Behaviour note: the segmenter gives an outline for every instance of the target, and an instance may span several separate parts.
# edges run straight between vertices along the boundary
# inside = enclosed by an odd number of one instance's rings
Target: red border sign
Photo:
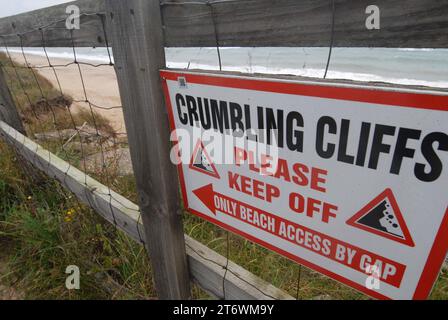
[[[202,142],[203,141],[198,140],[198,141],[192,155],[192,157],[190,161],[190,169],[195,170],[202,173],[218,179],[220,179],[220,177],[217,171],[215,166],[207,152]],[[195,165],[195,158],[200,151],[202,151],[210,164],[212,168],[212,172],[207,171],[196,166]]]
[[[269,80],[244,77],[191,73],[175,71],[160,71],[165,95],[171,128],[175,130],[175,123],[168,86],[166,80],[177,81],[180,76],[188,83],[231,88],[296,95],[362,102],[379,104],[394,107],[402,107],[444,111],[448,111],[448,96],[429,94],[411,91],[407,92],[397,92],[390,88],[373,88],[325,83],[301,83],[284,80]],[[390,299],[376,291],[368,289],[360,284],[283,250],[273,245],[215,219],[210,216],[192,209],[189,205],[185,185],[183,168],[180,164],[178,168],[185,209],[225,229],[235,233],[306,266],[356,289],[375,298],[384,299]],[[448,250],[448,208],[447,208],[424,268],[413,296],[414,299],[425,299],[429,294],[441,268]]]
[[[415,245],[410,234],[402,215],[396,200],[391,189],[387,189],[384,191],[364,207],[355,215],[347,221],[347,224],[364,230],[370,232],[374,233],[380,236],[388,238],[394,241],[397,241],[404,244],[409,246],[414,247]],[[403,239],[385,232],[379,231],[363,224],[358,223],[359,219],[363,217],[380,202],[386,198],[388,198],[395,213],[399,224],[403,232]]]

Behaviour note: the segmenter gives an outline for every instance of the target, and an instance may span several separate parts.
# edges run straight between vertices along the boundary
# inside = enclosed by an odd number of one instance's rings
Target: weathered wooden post
[[[0,65],[0,120],[3,121],[16,130],[25,136],[27,136],[26,131],[16,105],[12,97],[11,91],[10,91],[6,81],[6,77],[2,67]],[[37,172],[31,163],[27,162],[17,151],[17,158],[20,162],[23,169],[24,169],[28,176],[32,178],[37,183],[42,181],[42,177],[38,171]]]
[[[151,259],[156,288],[161,299],[188,299],[190,295],[190,285],[185,248],[185,242],[181,215],[177,172],[170,160],[169,125],[159,74],[159,70],[165,67],[165,57],[159,0],[107,0],[108,29],[111,37],[116,71],[119,84],[133,165],[138,189],[139,201],[145,232],[147,248]]]
[[[0,120],[5,122],[18,131],[23,134],[26,135],[26,133],[22,121],[8,87],[6,81],[5,74],[2,67],[0,65]]]

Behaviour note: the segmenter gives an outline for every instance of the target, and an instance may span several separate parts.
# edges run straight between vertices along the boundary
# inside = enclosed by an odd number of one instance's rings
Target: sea
[[[448,49],[418,49],[406,48],[402,49],[382,48],[333,48],[327,76],[328,79],[344,79],[371,82],[381,82],[408,85],[426,86],[437,88],[448,88]],[[259,73],[303,76],[313,78],[323,78],[327,64],[329,48],[286,48],[282,47],[228,48],[219,48],[223,71],[237,71],[247,73]],[[219,62],[217,49],[209,47],[199,48],[166,48],[167,67],[171,68],[190,69],[219,70]],[[92,63],[109,63],[109,57],[107,48],[76,48],[77,60]],[[61,58],[74,60],[73,48],[47,48],[47,52],[50,58]],[[45,56],[43,48],[24,48],[25,54]],[[9,48],[10,52],[21,52],[20,48]]]

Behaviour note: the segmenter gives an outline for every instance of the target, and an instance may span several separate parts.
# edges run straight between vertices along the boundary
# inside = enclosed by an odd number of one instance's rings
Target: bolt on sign
[[[447,205],[448,175],[448,95],[428,91],[404,90],[330,83],[302,82],[238,76],[161,71],[171,125],[178,135],[187,132],[192,138],[189,148],[184,147],[179,136],[176,153],[178,159],[187,154],[178,166],[185,207],[194,214],[373,297],[383,299],[423,299],[428,296],[441,268],[448,249],[448,214]],[[221,152],[216,139],[238,138],[246,143],[224,146]],[[209,142],[203,135],[194,135],[198,130],[215,135]],[[276,147],[256,149],[257,145]]]

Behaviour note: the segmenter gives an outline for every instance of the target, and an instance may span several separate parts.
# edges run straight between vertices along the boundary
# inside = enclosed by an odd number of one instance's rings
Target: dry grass
[[[69,109],[72,107],[72,98],[63,94],[59,91],[45,78],[40,76],[38,72],[17,64],[14,69],[11,62],[4,53],[0,53],[0,62],[4,67],[6,79],[14,100],[19,109],[19,112],[30,136],[36,133],[59,130],[72,129],[76,126],[81,126],[85,123],[92,127],[96,127],[100,131],[110,136],[114,136],[115,132],[107,119],[92,110],[83,109],[76,112]]]

